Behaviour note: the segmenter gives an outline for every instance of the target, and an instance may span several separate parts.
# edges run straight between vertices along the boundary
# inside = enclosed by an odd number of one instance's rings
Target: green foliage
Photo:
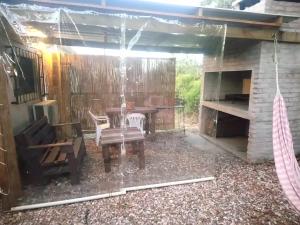
[[[234,0],[202,0],[201,3],[204,6],[216,7],[221,8],[232,8],[232,4]]]
[[[176,68],[177,73],[176,78],[176,88],[177,98],[182,99],[185,105],[185,109],[187,113],[191,113],[198,112],[198,108],[200,97],[200,82],[199,69],[200,71],[199,59],[198,61],[194,59],[188,57],[180,59],[177,59]]]

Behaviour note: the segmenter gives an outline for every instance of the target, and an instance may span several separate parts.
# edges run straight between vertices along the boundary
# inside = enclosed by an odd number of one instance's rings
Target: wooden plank
[[[65,153],[60,153],[59,158],[58,156],[56,163],[55,161],[56,165],[58,163],[66,163],[67,161],[66,162],[67,158],[67,154]]]
[[[194,19],[206,21],[210,22],[227,23],[244,24],[250,26],[258,26],[273,27],[277,27],[281,26],[280,21],[277,16],[275,21],[268,22],[264,22],[246,19],[238,19],[232,18],[218,17],[198,15],[192,15],[176,13],[161,12],[155,11],[126,8],[111,6],[105,5],[107,6],[93,4],[69,2],[64,1],[46,0],[31,0],[32,2],[47,3],[51,5],[61,5],[73,7],[77,7],[91,9],[98,9],[117,12],[120,13],[135,14],[139,14],[155,16],[169,17],[173,17],[185,19]]]
[[[232,103],[228,101],[229,102],[221,101],[220,102],[214,101],[202,101],[201,104],[203,106],[223,112],[239,117],[250,120],[251,119],[248,110],[248,106],[247,106],[244,104],[239,104],[239,102]]]
[[[122,143],[123,141],[122,134],[124,134],[124,141],[126,142],[130,142],[136,140],[143,140],[144,138],[143,134],[136,128],[128,128],[127,130],[122,133],[122,130],[120,129],[109,129],[103,130],[107,132],[104,132],[102,133],[101,142],[102,145],[109,144],[118,143]]]
[[[281,42],[300,43],[300,34],[295,32],[281,31],[277,29],[258,29],[238,27],[228,27],[227,30],[226,37],[236,39],[258,40],[273,41],[273,37],[274,33],[280,32],[280,35],[278,37],[278,41]],[[190,53],[188,52],[200,53],[207,49],[207,45],[209,41],[202,40],[202,41],[198,43],[202,45],[200,47],[194,44],[190,43],[189,46],[181,45],[183,46],[172,46],[171,41],[169,45],[165,44],[160,46],[154,38],[153,40],[143,44],[137,43],[133,49],[139,50],[141,49],[151,51],[158,50],[168,52],[176,52],[180,51]],[[89,34],[84,35],[84,39],[86,39],[85,44],[89,46],[103,48],[105,47],[114,49],[119,47],[119,45],[112,42],[106,41],[97,35]],[[80,46],[84,46],[82,40],[78,40],[78,35],[74,34],[61,34],[65,46],[70,46],[76,45]],[[59,44],[59,35],[53,32],[52,36],[43,41],[49,44]],[[220,32],[215,31],[214,33],[206,34],[210,37],[222,37],[224,32]],[[206,35],[204,31],[203,35]]]
[[[41,163],[44,165],[42,166],[46,166],[54,163],[58,157],[60,152],[60,148],[58,147],[54,147],[56,148],[52,148],[51,150],[48,150],[47,155],[43,161]]]
[[[157,108],[153,107],[135,107],[134,109],[129,112],[132,113],[151,113],[158,112]],[[117,107],[112,107],[114,108],[110,108],[106,109],[106,113],[119,113],[121,112],[121,108]]]
[[[102,135],[108,135],[116,133],[118,133],[122,132],[122,129],[120,128],[110,128],[106,129],[103,129],[102,131]],[[141,132],[136,128],[132,127],[128,127],[127,130],[127,131],[134,132]]]
[[[275,26],[265,26],[265,24],[260,22],[246,20],[247,23],[243,26],[238,26],[235,24],[226,23],[226,18],[219,23],[208,23],[203,27],[195,26],[187,24],[184,26],[174,23],[161,23],[160,21],[149,18],[145,18],[133,19],[129,18],[126,24],[129,30],[134,31],[138,30],[142,25],[149,21],[148,25],[145,27],[144,32],[150,32],[170,34],[174,33],[181,34],[199,34],[199,29],[201,29],[201,34],[209,36],[218,36],[223,35],[223,32],[212,32],[211,26],[218,25],[224,23],[228,24],[227,35],[228,38],[237,38],[261,40],[273,40],[272,35],[279,30],[282,21],[281,17],[277,17],[272,24]],[[82,24],[94,27],[100,29],[109,27],[114,30],[115,27],[119,32],[120,18],[107,14],[91,15],[71,13],[70,15],[78,26]],[[294,32],[288,32],[282,31],[281,37],[279,37],[279,41],[294,42],[300,42],[300,38],[298,34]],[[89,36],[91,36],[90,41],[98,41],[98,43],[110,43],[110,41],[102,35],[97,35],[93,37],[92,33],[85,35],[84,39],[89,40]],[[35,26],[40,26],[45,27],[45,24],[38,25],[35,21]],[[252,25],[259,25],[263,27],[252,27]],[[77,33],[77,38],[75,36],[71,39],[79,39]],[[55,35],[56,32],[52,32],[51,36]],[[66,34],[62,34],[62,39]],[[151,41],[147,44],[151,45]],[[30,20],[28,25],[30,25],[31,21]],[[43,16],[43,12],[38,12],[42,14]],[[17,9],[14,9],[17,13]]]
[[[32,145],[47,144],[52,143],[55,139],[55,132],[53,128],[47,123],[41,127],[34,133],[31,132],[31,135],[26,135],[26,138],[29,144]]]
[[[102,140],[108,139],[111,138],[120,138],[122,133],[120,132],[116,133],[107,133],[103,135],[102,136]],[[130,134],[131,135],[140,136],[141,132],[139,131],[135,132]]]
[[[16,204],[17,199],[22,195],[21,187],[21,183],[18,165],[16,150],[11,121],[10,109],[9,105],[10,103],[7,88],[8,84],[7,77],[2,68],[0,71],[0,104],[3,105],[0,110],[1,110],[0,115],[0,121],[2,132],[1,130],[2,136],[2,145],[3,149],[7,150],[6,155],[7,171],[5,167],[0,167],[0,184],[2,184],[9,188],[9,196],[3,196],[3,209],[7,210]]]
[[[83,138],[81,137],[77,137],[74,141],[73,146],[75,158],[77,159],[79,151],[80,151],[81,144],[83,140]]]
[[[27,136],[32,136],[36,133],[42,128],[40,127],[44,127],[48,123],[47,121],[47,117],[44,117],[44,118],[33,123],[27,127],[26,127],[24,131],[22,131],[23,134]]]

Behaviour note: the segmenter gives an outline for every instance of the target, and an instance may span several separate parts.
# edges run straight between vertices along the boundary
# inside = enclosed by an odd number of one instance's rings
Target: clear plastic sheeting
[[[17,44],[26,47],[34,47],[43,54],[43,75],[45,87],[45,99],[52,99],[57,101],[60,122],[79,121],[85,134],[85,142],[87,154],[80,169],[80,185],[71,185],[68,176],[52,177],[49,183],[41,187],[24,181],[24,196],[20,201],[20,205],[25,205],[85,197],[95,195],[121,193],[134,190],[158,186],[195,181],[196,182],[213,177],[215,169],[215,157],[212,145],[198,135],[198,130],[188,130],[184,101],[178,99],[175,91],[176,81],[176,53],[211,55],[221,67],[227,26],[201,23],[188,19],[169,19],[150,16],[137,16],[122,14],[115,14],[92,11],[75,11],[65,8],[53,8],[34,5],[1,5],[2,18],[8,22],[5,26],[12,26],[23,42]],[[127,118],[131,113],[139,113],[145,116],[143,129],[132,133]],[[109,120],[100,122],[101,138],[99,147],[96,146],[96,127],[89,112],[99,117],[107,116]],[[11,58],[3,51],[1,60],[8,64]],[[104,150],[105,139],[112,142],[105,145],[108,150]],[[17,65],[11,61],[13,67],[23,67]]]

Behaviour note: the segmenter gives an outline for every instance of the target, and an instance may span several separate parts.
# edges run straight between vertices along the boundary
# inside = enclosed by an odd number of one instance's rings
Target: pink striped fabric
[[[278,91],[275,97],[273,107],[273,144],[274,158],[276,169],[277,175],[280,182],[282,188],[285,194],[290,202],[296,209],[300,214],[300,169],[297,161],[295,156],[291,132],[289,127],[289,123],[285,103],[283,98],[279,91]]]

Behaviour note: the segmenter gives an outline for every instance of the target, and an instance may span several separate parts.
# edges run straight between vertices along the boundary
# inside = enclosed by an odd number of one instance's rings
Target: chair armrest
[[[59,147],[68,146],[72,146],[73,144],[72,142],[68,141],[69,142],[58,143],[50,144],[38,145],[34,145],[28,146],[28,149],[40,149],[44,148]]]
[[[82,137],[83,135],[81,127],[81,123],[79,122],[74,122],[70,123],[66,123],[54,124],[51,126],[56,127],[71,126],[75,128],[76,132],[78,137]]]
[[[96,115],[95,120],[100,121],[106,121],[104,120],[109,121],[109,117],[107,116],[97,116]]]
[[[80,124],[80,122],[74,122],[70,123],[62,123],[50,125],[55,127],[64,126],[73,126],[77,124]]]

